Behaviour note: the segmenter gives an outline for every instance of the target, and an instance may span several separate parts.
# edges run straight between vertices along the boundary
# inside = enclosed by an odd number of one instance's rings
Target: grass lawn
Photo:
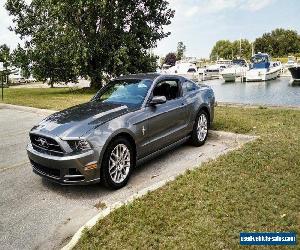
[[[259,135],[261,138],[239,150],[228,154],[208,163],[193,171],[188,172],[165,186],[135,201],[131,204],[118,209],[102,220],[98,222],[92,230],[86,232],[75,249],[231,249],[246,248],[239,246],[239,233],[245,231],[269,232],[278,231],[286,232],[291,231],[296,231],[299,238],[300,228],[300,110],[237,108],[217,107],[214,129]]]
[[[201,168],[188,172],[165,186],[135,201],[131,204],[118,209],[102,220],[91,230],[86,232],[75,248],[79,249],[162,249],[230,249],[245,248],[239,246],[239,232],[246,231],[270,232],[275,231],[296,231],[299,239],[300,227],[300,111],[271,108],[247,108],[217,107],[214,129],[258,135],[260,139],[246,145],[241,149],[228,154],[201,166]],[[72,91],[68,89],[5,89],[5,99],[6,103],[58,110],[89,100],[94,93],[80,90]]]
[[[91,99],[91,98],[96,92],[91,90],[86,90],[67,88],[9,88],[4,90],[4,99],[3,103],[40,108],[46,109],[59,110],[85,102]],[[2,102],[0,99],[0,103]]]

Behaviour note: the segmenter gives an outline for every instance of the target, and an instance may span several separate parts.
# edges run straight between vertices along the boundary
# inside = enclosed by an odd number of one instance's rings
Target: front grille
[[[41,173],[42,174],[49,176],[49,177],[60,178],[60,169],[57,169],[49,168],[45,166],[43,166],[31,160],[32,167],[37,171]]]
[[[34,149],[42,153],[47,153],[45,154],[60,156],[64,154],[64,152],[60,146],[54,139],[47,137],[34,134],[30,134],[30,137],[31,143]]]

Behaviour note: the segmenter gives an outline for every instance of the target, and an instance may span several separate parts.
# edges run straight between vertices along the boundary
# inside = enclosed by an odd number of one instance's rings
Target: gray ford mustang
[[[206,141],[208,130],[213,121],[215,96],[212,89],[204,85],[199,85],[183,77],[179,76],[152,74],[141,74],[120,77],[110,82],[104,87],[88,102],[56,113],[46,118],[30,130],[30,142],[27,148],[28,155],[33,168],[34,173],[64,185],[97,183],[101,181],[108,187],[116,189],[123,187],[127,183],[133,169],[139,163],[188,140],[195,146],[202,146]]]

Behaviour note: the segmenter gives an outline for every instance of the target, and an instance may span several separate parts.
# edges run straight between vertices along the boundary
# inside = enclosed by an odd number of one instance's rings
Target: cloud
[[[247,9],[251,11],[257,11],[262,9],[266,7],[274,2],[274,0],[248,0],[247,3],[247,5],[243,7],[247,7],[244,9]]]
[[[188,9],[185,13],[185,15],[189,17],[192,16],[193,16],[199,12],[199,7],[197,6],[192,6],[192,7]]]
[[[204,14],[213,14],[221,12],[227,10],[246,10],[254,12],[262,9],[273,3],[276,0],[212,0],[192,1],[186,0],[184,5],[182,0],[180,7],[179,5],[179,0],[174,0],[170,2],[176,2],[176,7],[179,11],[183,11],[183,14],[187,17],[191,17],[195,15]]]

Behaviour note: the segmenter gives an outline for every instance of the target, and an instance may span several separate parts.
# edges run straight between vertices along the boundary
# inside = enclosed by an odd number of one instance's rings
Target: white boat
[[[199,69],[198,72],[200,80],[207,80],[216,79],[220,78],[220,73],[225,69],[229,67],[232,63],[232,61],[230,60],[225,60],[221,59],[216,62],[216,64],[210,65],[204,68]]]
[[[189,63],[177,63],[175,66],[171,67],[167,70],[168,74],[182,74],[195,73],[197,72],[197,68],[195,64]]]
[[[203,81],[205,80],[218,79],[220,75],[220,68],[215,65],[212,65],[204,68],[200,68],[198,71],[199,79]]]
[[[285,63],[284,67],[287,68],[293,67],[297,65],[296,58],[293,56],[288,56],[288,60],[286,64]]]
[[[239,77],[243,77],[245,76],[248,69],[248,65],[246,61],[243,59],[237,59],[232,61],[233,64],[226,68],[220,73],[223,78],[225,81],[226,82],[235,82],[236,78]]]
[[[249,71],[246,72],[246,80],[247,82],[258,81],[266,81],[270,80],[275,79],[279,76],[281,70],[281,66],[279,66],[277,62],[272,62],[270,57],[267,53],[259,53],[254,55],[251,59],[252,64]]]
[[[198,74],[197,72],[198,70],[196,65],[192,63],[185,62],[183,63],[178,63],[174,66],[170,68],[167,70],[166,71],[167,74],[172,74],[181,75],[189,79],[198,80]]]
[[[211,65],[207,67],[204,71],[205,75],[207,79],[219,78],[220,72],[221,71],[225,68],[226,68],[225,65],[213,64],[215,65]]]
[[[229,60],[221,58],[222,59],[217,60],[216,63],[218,65],[225,65],[225,67],[227,67],[231,65],[232,64],[232,60]]]

